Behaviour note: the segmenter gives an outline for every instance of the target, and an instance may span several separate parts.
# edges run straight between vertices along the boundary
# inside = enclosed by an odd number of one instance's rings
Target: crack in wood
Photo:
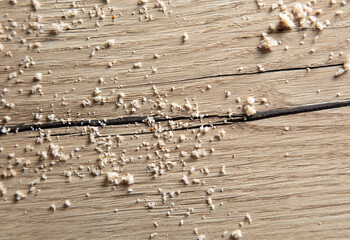
[[[153,116],[139,116],[123,117],[114,119],[96,120],[84,120],[74,121],[76,120],[36,124],[22,124],[3,127],[7,130],[5,134],[12,132],[16,133],[20,132],[38,130],[77,126],[101,126],[101,127],[117,125],[122,125],[140,123],[144,123],[148,117],[153,117],[156,122],[188,120],[196,120],[217,118],[224,120],[215,124],[204,124],[196,126],[191,126],[184,129],[193,129],[205,125],[211,126],[216,125],[214,126],[224,125],[230,123],[252,121],[260,120],[264,119],[297,114],[301,113],[312,112],[336,108],[346,107],[350,106],[350,100],[344,100],[342,101],[321,103],[319,104],[312,104],[286,108],[279,108],[265,111],[261,111],[251,116],[247,116],[243,114],[227,115],[203,115],[199,117],[188,117],[186,116],[170,117],[161,118]],[[178,131],[182,129],[174,129]]]
[[[153,82],[152,85],[164,85],[172,83],[179,83],[193,81],[206,79],[213,78],[227,77],[242,76],[247,76],[254,75],[271,73],[280,72],[301,71],[301,70],[305,71],[308,68],[312,70],[315,69],[319,69],[335,67],[342,67],[343,65],[342,63],[340,64],[321,65],[315,66],[308,66],[300,67],[286,68],[267,70],[266,70],[262,72],[256,72],[236,73],[220,74],[214,75],[204,76],[193,78],[182,79],[169,81],[161,82]],[[123,88],[127,88],[139,86],[146,86],[150,84],[148,83],[143,83],[141,84],[127,85],[123,86]]]

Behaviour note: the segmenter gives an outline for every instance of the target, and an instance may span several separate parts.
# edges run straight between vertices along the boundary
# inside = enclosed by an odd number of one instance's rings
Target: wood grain
[[[213,127],[208,133],[197,136],[198,128],[189,130],[188,127],[215,123],[214,119],[180,120],[172,130],[167,121],[159,123],[165,131],[155,133],[145,124],[130,124],[98,128],[101,134],[96,143],[89,142],[89,136],[82,134],[83,127],[51,128],[51,141],[35,144],[39,131],[25,132],[0,136],[0,172],[6,171],[8,164],[14,165],[17,176],[0,180],[7,189],[0,206],[0,239],[149,239],[152,233],[158,233],[153,239],[197,239],[194,228],[208,239],[228,239],[234,230],[242,229],[243,239],[347,239],[350,233],[349,218],[349,170],[347,162],[350,154],[349,108],[335,109]],[[11,116],[8,125],[46,123],[48,114],[55,113],[56,120],[109,119],[120,117],[156,115],[160,117],[191,116],[194,111],[170,111],[172,102],[183,106],[187,99],[194,107],[197,103],[199,115],[215,115],[242,113],[242,103],[236,103],[236,97],[255,96],[258,111],[349,99],[348,74],[334,78],[348,53],[350,16],[349,6],[330,6],[328,1],[319,1],[312,8],[323,9],[322,21],[331,20],[331,25],[320,32],[312,28],[287,30],[271,33],[281,44],[268,53],[257,50],[261,33],[268,31],[269,23],[279,23],[278,10],[270,11],[269,8],[274,1],[265,1],[265,7],[259,10],[255,1],[208,1],[186,0],[166,2],[166,14],[153,7],[154,1],[146,3],[155,20],[140,20],[138,1],[111,1],[106,7],[103,2],[90,0],[78,3],[78,16],[66,19],[61,17],[71,8],[72,1],[42,0],[39,11],[33,11],[29,1],[19,1],[15,6],[1,0],[0,21],[4,28],[10,25],[9,18],[17,22],[16,35],[10,40],[6,39],[13,29],[3,29],[0,42],[4,45],[0,60],[1,89],[7,88],[9,92],[1,94],[1,98],[16,105],[12,110],[1,103],[0,118]],[[97,147],[107,151],[106,139],[111,139],[110,152],[116,153],[116,160],[106,164],[102,172],[119,171],[123,174],[132,173],[136,182],[130,186],[120,185],[115,188],[105,180],[105,176],[92,176],[87,167],[97,166],[99,155]],[[176,165],[155,180],[147,170],[148,163],[161,163],[166,150]],[[37,153],[48,151],[51,143],[60,145],[63,153],[70,156],[67,161],[59,161],[50,155],[42,162]],[[100,88],[107,102],[83,108],[81,104],[84,99],[93,99],[92,93],[96,86]],[[81,18],[83,22],[55,35],[50,34],[52,24],[61,21],[70,23]],[[34,22],[41,15],[42,30],[28,33],[20,28]],[[87,14],[96,4],[105,10],[106,17],[102,21]],[[40,177],[45,171],[48,179],[39,181],[33,193],[28,193],[28,183]],[[208,153],[197,160],[189,155],[198,145]],[[27,68],[18,65],[26,55],[33,58],[36,64]],[[211,211],[205,191],[215,186],[215,192],[211,195],[215,209]],[[130,114],[129,103],[138,99],[142,107]],[[30,94],[33,84],[42,84],[43,94]],[[119,92],[124,94],[125,109],[115,105]],[[22,163],[15,166],[16,157],[31,161],[25,172]],[[15,202],[14,193],[19,190],[28,195],[25,199]],[[212,139],[222,128],[226,133],[222,140]],[[187,186],[179,181],[185,173],[192,182]],[[37,72],[43,73],[43,80],[34,83],[33,78]],[[117,42],[110,48],[102,49],[109,38]],[[29,44],[41,42],[39,49],[28,49]],[[252,224],[244,223],[247,212],[253,218]],[[167,201],[163,203],[159,187],[167,194]],[[62,205],[67,198],[73,203],[68,209]],[[157,145],[161,138],[167,145],[159,150]],[[182,43],[183,32],[189,33],[189,40]],[[119,165],[119,156],[124,156],[129,160]],[[148,202],[156,202],[154,209],[145,207]],[[135,62],[142,62],[142,68],[132,68]],[[257,64],[264,66],[266,72],[258,72]],[[157,101],[164,102],[166,106],[161,109],[157,107]],[[115,140],[118,134],[125,139],[119,144]],[[268,106],[259,103],[261,98],[267,98]],[[35,113],[43,114],[41,120],[34,120]],[[64,176],[68,171],[74,172],[70,180]],[[7,79],[11,72],[16,72],[18,77]],[[102,48],[90,57],[91,52],[97,46]],[[334,16],[339,8],[345,13],[340,16]],[[199,171],[206,167],[210,170],[209,175]],[[226,166],[226,175],[220,174],[221,167]],[[49,208],[54,202],[57,211],[52,212]],[[184,143],[179,140],[182,134],[188,138]],[[203,184],[192,184],[193,179],[199,179]],[[291,9],[294,1],[284,1]],[[32,151],[24,151],[27,145],[34,147]],[[189,156],[182,156],[180,151],[186,151]],[[114,11],[107,10],[109,5],[115,7]],[[152,74],[152,65],[159,71]],[[75,170],[86,177],[77,177]],[[6,56],[6,51],[11,51],[12,57]],[[114,61],[113,67],[108,68],[108,63]],[[117,17],[114,24],[111,19],[113,15]],[[225,91],[232,94],[225,98]],[[188,173],[192,166],[195,173]],[[20,44],[23,37],[27,43]],[[100,76],[105,80],[99,84]],[[186,215],[192,207],[193,213]],[[314,42],[316,34],[320,38]]]

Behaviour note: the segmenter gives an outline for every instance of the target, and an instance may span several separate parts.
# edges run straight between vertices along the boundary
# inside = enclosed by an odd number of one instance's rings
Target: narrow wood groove
[[[342,64],[332,64],[328,65],[308,66],[301,67],[285,68],[278,69],[266,70],[262,72],[256,71],[257,72],[236,73],[221,74],[205,76],[198,77],[192,78],[182,79],[170,81],[160,82],[153,82],[152,85],[166,85],[170,83],[178,83],[187,82],[206,79],[215,78],[225,77],[246,76],[262,74],[281,72],[299,71],[303,70],[304,71],[308,68],[312,70],[317,69],[329,68],[334,67],[341,67],[344,65]],[[146,86],[150,84],[148,83],[144,83],[140,84],[135,84],[122,86],[125,88],[139,86]]]
[[[210,125],[221,125],[229,123],[238,122],[253,121],[295,114],[318,111],[336,108],[346,107],[350,106],[350,100],[343,100],[345,101],[330,102],[297,106],[288,108],[281,108],[258,112],[253,115],[248,117],[243,114],[230,115],[206,115],[196,118],[184,116],[163,118],[160,118],[152,116],[139,116],[125,117],[113,119],[97,120],[64,121],[39,124],[24,124],[9,126],[4,126],[7,130],[8,133],[13,132],[15,133],[34,130],[58,128],[73,126],[98,126],[105,127],[103,126],[122,125],[140,123],[144,123],[148,117],[154,117],[155,122],[174,121],[184,120],[207,119],[214,118],[225,119],[222,123],[212,124]],[[200,126],[192,126],[185,129],[197,128]]]

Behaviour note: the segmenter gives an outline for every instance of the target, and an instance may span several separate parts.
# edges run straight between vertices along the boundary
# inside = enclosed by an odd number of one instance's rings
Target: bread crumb
[[[254,115],[256,112],[256,111],[255,107],[247,104],[247,105],[244,106],[244,109],[245,115],[250,116]]]
[[[136,68],[134,69],[141,68],[142,67],[142,63],[140,62],[136,62],[138,63],[135,63],[133,67]]]
[[[149,209],[153,209],[156,205],[156,203],[154,202],[149,202],[144,206]]]
[[[252,223],[252,219],[251,216],[247,213],[245,217],[245,219],[250,225]]]
[[[42,94],[42,85],[38,84],[37,85],[33,85],[32,88],[31,93],[33,94],[37,92],[41,94]]]
[[[220,174],[225,175],[226,175],[226,167],[224,166],[223,165],[220,171]]]
[[[0,197],[4,196],[6,194],[7,190],[4,186],[2,182],[0,182]]]
[[[280,28],[285,29],[292,29],[296,26],[295,25],[290,16],[284,13],[280,13],[279,15],[280,19]]]
[[[139,0],[138,3],[138,5],[142,5],[146,4],[149,0]]]
[[[49,207],[49,209],[54,212],[56,211],[56,207],[54,202],[53,205],[52,203]]]
[[[43,173],[42,172],[41,179],[43,180],[47,180],[47,176]]]
[[[335,14],[337,16],[343,15],[345,13],[341,10],[337,10]]]
[[[4,122],[8,123],[11,119],[12,118],[8,116],[4,116]]]
[[[154,238],[157,234],[158,236],[158,233],[153,233],[150,235],[150,239]]]
[[[262,33],[261,37],[262,39],[259,46],[257,47],[265,51],[267,50],[270,51],[272,50],[272,47],[278,46],[278,42],[271,37],[269,37],[267,33]]]
[[[111,47],[115,44],[115,40],[114,39],[110,39],[109,41],[108,39],[105,45],[108,49],[109,48]]]
[[[18,201],[27,197],[28,196],[24,194],[20,191],[16,191],[15,196],[16,201]]]
[[[157,68],[156,69],[153,65],[151,68],[152,69],[152,73],[156,73],[158,71]]]
[[[256,112],[255,106],[254,105],[255,101],[254,97],[251,96],[247,98],[247,103],[243,106],[243,110],[246,116],[251,116],[255,114]]]
[[[258,64],[257,67],[259,72],[265,72],[265,70],[261,64]]]
[[[189,40],[189,36],[187,32],[184,32],[182,36],[182,39],[183,43],[184,43]]]
[[[343,64],[343,67],[338,70],[335,75],[335,77],[337,77],[343,74],[348,71],[349,71],[350,67],[350,54],[348,55],[347,56]]]
[[[39,1],[37,0],[32,0],[32,7],[35,9],[33,10],[37,10],[40,9],[41,5]]]
[[[260,103],[262,104],[266,104],[268,100],[266,99],[268,98],[261,98]]]
[[[264,4],[263,0],[256,0],[256,4],[257,4],[259,9],[263,8],[265,6],[265,2]]]
[[[52,26],[52,28],[50,32],[51,34],[55,35],[63,31],[63,27],[62,24],[54,23],[50,25]]]
[[[36,73],[35,77],[34,78],[35,81],[41,81],[42,79],[42,73]]]
[[[198,236],[197,240],[204,240],[205,239],[205,235],[202,235]]]
[[[64,205],[64,207],[70,207],[71,205],[71,204],[70,200],[66,199],[68,200],[65,200]]]
[[[315,26],[317,30],[321,30],[320,31],[324,29],[324,28],[327,26],[319,21],[317,21]]]
[[[322,15],[323,14],[323,10],[321,9],[317,9],[316,12],[317,15]]]
[[[239,230],[235,230],[231,235],[232,238],[235,239],[241,239],[242,238],[242,234],[241,230],[237,229]]]
[[[255,101],[254,97],[250,96],[247,98],[247,103],[250,105],[254,105]]]
[[[186,185],[188,185],[190,183],[188,179],[187,175],[183,175],[183,177],[179,180],[182,182]]]

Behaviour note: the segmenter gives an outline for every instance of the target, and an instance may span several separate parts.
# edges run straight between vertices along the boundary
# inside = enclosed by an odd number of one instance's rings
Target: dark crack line
[[[308,68],[312,70],[315,69],[319,69],[335,67],[341,67],[344,65],[341,63],[337,64],[324,65],[312,66],[296,67],[290,68],[286,68],[267,70],[260,72],[256,72],[236,73],[220,74],[214,75],[204,76],[192,78],[182,79],[163,82],[153,82],[152,85],[164,85],[172,83],[179,83],[193,81],[206,79],[213,78],[228,77],[243,76],[247,76],[254,75],[271,73],[280,72],[285,72],[306,70]],[[139,86],[144,86],[151,85],[148,83],[143,83],[141,84],[128,85],[122,87],[127,88]]]
[[[346,107],[350,106],[350,100],[342,100],[344,101],[330,102],[315,104],[305,105],[287,108],[281,108],[258,112],[251,116],[245,116],[244,114],[228,115],[206,115],[196,118],[183,116],[175,117],[161,118],[152,116],[156,122],[190,120],[196,120],[216,118],[224,119],[221,123],[211,124],[212,125],[223,125],[228,123],[252,121],[260,120],[264,119],[297,114],[301,113],[312,112],[336,108]],[[137,116],[133,117],[126,117],[113,119],[97,120],[64,121],[38,124],[24,124],[8,126],[4,126],[1,130],[1,134],[13,132],[13,133],[44,129],[48,129],[78,126],[101,126],[101,127],[117,125],[122,125],[140,123],[144,123],[148,116]],[[197,128],[200,126],[191,126],[185,129]]]

